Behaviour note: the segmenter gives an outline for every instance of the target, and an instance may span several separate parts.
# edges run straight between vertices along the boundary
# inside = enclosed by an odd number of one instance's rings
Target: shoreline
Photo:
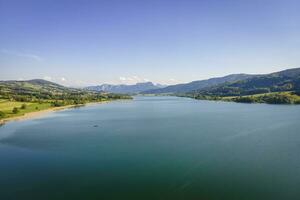
[[[51,113],[57,111],[73,108],[84,106],[86,106],[98,104],[107,103],[111,101],[104,101],[102,102],[91,102],[86,104],[70,105],[63,106],[59,107],[53,107],[43,110],[42,110],[26,113],[24,115],[11,117],[3,119],[0,120],[0,125],[4,125],[6,123],[14,121],[20,121],[32,119],[40,117],[46,114]]]

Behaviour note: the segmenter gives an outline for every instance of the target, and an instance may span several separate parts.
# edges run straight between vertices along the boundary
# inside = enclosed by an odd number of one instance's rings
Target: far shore
[[[11,117],[3,119],[0,120],[0,125],[2,125],[8,122],[14,121],[18,121],[31,119],[35,118],[40,117],[48,113],[49,113],[61,110],[72,108],[76,108],[76,107],[92,105],[104,103],[111,102],[109,101],[103,101],[101,102],[91,102],[86,104],[70,105],[63,106],[57,107],[52,107],[48,109],[35,111],[33,112],[23,114],[25,115]]]

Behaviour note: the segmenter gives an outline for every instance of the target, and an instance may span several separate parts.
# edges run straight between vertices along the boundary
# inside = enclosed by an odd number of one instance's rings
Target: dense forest
[[[190,97],[197,99],[214,100],[223,100],[239,102],[250,103],[260,103],[283,104],[300,104],[300,68],[296,68],[283,71],[265,75],[257,75],[247,79],[238,81],[230,82],[225,83],[212,86],[186,93],[177,95],[181,96],[185,96]]]
[[[194,98],[200,100],[229,101],[231,101],[241,103],[258,103],[279,104],[300,104],[300,96],[294,92],[276,92],[272,93],[268,93],[251,95],[241,96],[215,96],[211,95],[191,94],[186,94],[176,95],[178,96]]]

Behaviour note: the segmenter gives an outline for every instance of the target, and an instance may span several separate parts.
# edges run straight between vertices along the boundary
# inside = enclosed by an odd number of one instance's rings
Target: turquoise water
[[[0,189],[1,199],[103,199],[107,200],[140,199],[189,199],[195,200],[224,199],[237,200],[300,199],[300,106],[292,106],[257,104],[244,104],[194,100],[185,98],[169,97],[137,97],[132,101],[123,101],[89,106],[52,113],[36,119],[8,123],[0,128]]]

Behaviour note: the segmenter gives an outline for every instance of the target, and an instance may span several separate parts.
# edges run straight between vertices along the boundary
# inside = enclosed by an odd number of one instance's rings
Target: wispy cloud
[[[129,84],[133,84],[141,82],[149,82],[150,80],[146,78],[142,78],[138,76],[133,76],[127,77],[121,76],[120,78],[119,76],[119,81],[121,81],[123,83]]]
[[[170,78],[163,80],[159,81],[160,84],[165,85],[172,85],[182,83],[182,81],[172,78]]]
[[[37,55],[28,53],[21,52],[8,50],[6,49],[1,49],[0,51],[1,53],[13,56],[21,57],[34,60],[36,61],[40,61],[39,62],[43,60],[43,58]]]
[[[64,82],[66,82],[68,80],[64,77],[58,77],[44,76],[43,79],[49,81]]]
[[[45,75],[42,79],[53,82],[67,86],[71,86],[69,85],[76,86],[81,86],[90,85],[85,82],[78,80],[69,80],[69,79],[65,77],[61,77]]]
[[[52,81],[54,79],[52,77],[48,76],[44,76],[43,79],[48,81]]]

